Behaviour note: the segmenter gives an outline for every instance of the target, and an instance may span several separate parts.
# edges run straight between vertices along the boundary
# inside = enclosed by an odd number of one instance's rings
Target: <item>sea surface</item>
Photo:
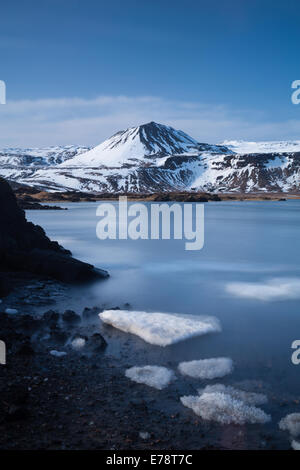
[[[135,310],[154,312],[165,312],[216,316],[222,324],[222,332],[188,340],[165,348],[150,345],[139,339],[134,339],[139,354],[134,355],[137,366],[149,363],[175,367],[181,361],[223,356],[232,358],[235,367],[232,375],[217,381],[225,384],[248,383],[253,390],[266,392],[270,403],[264,409],[272,414],[273,429],[277,428],[277,421],[287,413],[300,411],[300,365],[293,365],[291,343],[300,338],[300,200],[285,201],[229,202],[210,202],[205,204],[205,239],[203,248],[198,251],[186,251],[184,240],[99,240],[96,235],[96,227],[99,220],[95,213],[99,203],[74,203],[60,204],[69,211],[27,211],[28,219],[42,226],[49,237],[71,250],[75,257],[109,271],[111,278],[80,289],[74,289],[67,303],[60,306],[62,310],[67,307],[79,312],[86,306],[122,306],[127,302]],[[110,354],[119,354],[118,347],[110,348]],[[128,335],[122,333],[120,337],[125,344]],[[145,203],[149,210],[151,203]]]

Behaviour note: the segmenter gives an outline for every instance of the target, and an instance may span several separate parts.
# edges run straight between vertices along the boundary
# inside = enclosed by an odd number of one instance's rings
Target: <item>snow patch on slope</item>
[[[230,149],[234,152],[240,154],[257,153],[290,152],[300,152],[300,140],[292,141],[255,141],[231,140],[225,140],[222,144]]]
[[[89,147],[72,145],[68,145],[64,146],[55,146],[40,148],[27,148],[23,149],[19,148],[8,148],[0,149],[0,165],[18,166],[23,166],[32,168],[33,167],[57,165],[71,159],[76,155],[86,152],[91,149]]]

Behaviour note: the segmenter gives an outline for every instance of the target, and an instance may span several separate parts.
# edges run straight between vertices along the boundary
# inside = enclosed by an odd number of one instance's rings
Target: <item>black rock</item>
[[[89,319],[95,317],[99,314],[101,309],[97,308],[85,308],[82,313],[82,317],[85,319]]]
[[[67,310],[63,313],[62,318],[65,323],[72,324],[77,324],[81,321],[81,317],[75,312],[71,310]]]
[[[30,342],[31,341],[26,341],[19,349],[17,352],[18,355],[25,356],[32,356],[36,353],[35,352]]]
[[[5,414],[5,419],[8,421],[15,421],[27,419],[29,417],[29,413],[27,408],[23,406],[20,406],[13,404],[8,407],[8,408]]]
[[[88,339],[87,344],[87,345],[93,352],[102,351],[107,347],[107,343],[106,341],[100,333],[95,333]]]
[[[65,282],[83,282],[98,278],[104,278],[108,277],[108,273],[104,270],[96,269],[91,265],[72,258],[70,252],[66,250],[56,242],[49,239],[42,228],[27,221],[24,212],[18,205],[17,200],[9,184],[2,178],[0,178],[0,265],[3,271],[21,271],[53,278]],[[6,293],[8,288],[5,283],[5,278],[0,277],[0,293]]]
[[[68,334],[59,328],[56,327],[51,330],[50,337],[53,341],[60,344],[60,345],[65,344],[68,338]]]
[[[48,310],[50,311],[45,312],[43,316],[43,322],[47,324],[48,325],[57,325],[57,324],[59,320],[59,314],[56,312],[52,310]]]

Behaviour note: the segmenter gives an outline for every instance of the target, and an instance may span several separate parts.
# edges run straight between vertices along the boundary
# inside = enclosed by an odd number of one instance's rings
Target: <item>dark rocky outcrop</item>
[[[27,221],[23,210],[19,207],[15,196],[10,186],[4,179],[0,178],[0,271],[21,271],[53,278],[65,282],[81,282],[91,280],[94,278],[105,278],[109,274],[105,271],[96,269],[91,265],[72,258],[70,252],[66,250],[56,242],[49,239],[42,228]],[[3,276],[0,276],[0,283],[3,282]]]

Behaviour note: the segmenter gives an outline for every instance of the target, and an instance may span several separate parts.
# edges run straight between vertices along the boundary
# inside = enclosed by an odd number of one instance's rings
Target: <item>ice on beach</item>
[[[300,450],[300,442],[298,442],[294,440],[291,442],[291,446],[293,450]]]
[[[266,404],[268,400],[266,395],[259,393],[252,392],[248,392],[243,390],[237,389],[231,386],[226,386],[223,384],[214,384],[212,385],[208,385],[204,388],[198,390],[199,395],[206,393],[211,393],[218,392],[226,394],[230,396],[234,399],[240,400],[244,402],[245,404],[250,405],[261,405]]]
[[[6,308],[5,311],[6,314],[17,314],[18,312],[18,310],[16,309],[10,308]]]
[[[300,413],[293,413],[287,415],[283,418],[281,419],[279,423],[279,427],[281,430],[288,431],[293,437],[297,437],[300,433]]]
[[[166,387],[171,381],[174,377],[174,372],[164,367],[147,365],[142,367],[134,367],[127,369],[125,373],[126,377],[138,383],[142,383],[160,390]]]
[[[253,283],[235,282],[226,284],[226,291],[235,296],[243,298],[250,298],[264,301],[287,300],[300,298],[300,278],[289,278],[285,279],[279,278],[268,280],[267,282]]]
[[[166,346],[192,337],[214,332],[221,332],[221,327],[217,318],[213,317],[200,317],[188,315],[170,314],[156,312],[150,313],[142,311],[112,310],[107,310],[99,314],[102,321],[115,327],[125,332],[134,334],[140,337],[145,341],[153,345]]]
[[[150,438],[150,434],[147,432],[139,432],[139,437],[144,440],[146,440]]]
[[[63,351],[52,350],[50,351],[50,355],[51,355],[55,357],[62,357],[66,355],[67,353]]]
[[[220,392],[214,392],[212,393],[204,393],[200,396],[184,396],[180,399],[183,405],[193,410],[195,414],[199,416],[204,420],[217,422],[221,424],[237,424],[242,425],[248,423],[253,424],[257,423],[262,424],[268,422],[271,418],[262,410],[254,406],[247,405],[244,401],[234,398],[228,394]]]
[[[179,363],[178,368],[181,373],[188,376],[199,379],[212,379],[222,377],[232,372],[233,368],[233,361],[229,358],[222,357],[216,358],[205,359]]]
[[[77,350],[82,348],[84,347],[86,342],[84,338],[80,337],[73,339],[71,343],[71,346],[75,349]]]

